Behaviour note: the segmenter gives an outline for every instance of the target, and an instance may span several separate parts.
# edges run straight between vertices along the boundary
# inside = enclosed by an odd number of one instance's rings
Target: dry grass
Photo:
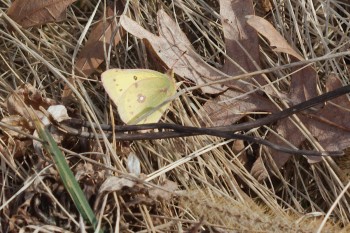
[[[294,157],[280,170],[275,170],[271,176],[263,182],[258,182],[243,163],[243,156],[263,156],[269,158],[268,152],[263,149],[246,145],[240,153],[233,150],[233,141],[205,136],[124,143],[104,140],[99,141],[73,138],[67,138],[60,147],[67,149],[65,153],[75,175],[79,171],[79,179],[106,232],[179,232],[188,230],[203,218],[202,227],[213,232],[315,232],[324,218],[326,222],[323,232],[339,232],[340,228],[348,226],[350,219],[350,205],[348,192],[341,196],[342,191],[349,181],[345,169],[329,158],[317,164],[308,164],[305,158]],[[59,102],[62,90],[73,69],[74,55],[80,47],[78,41],[95,6],[88,1],[80,1],[69,9],[67,21],[25,30],[19,29],[12,33],[4,25],[10,23],[3,13],[8,7],[8,2],[1,2],[0,37],[1,103],[5,102],[6,97],[23,83],[29,83],[41,90],[44,95]],[[49,161],[42,161],[30,145],[18,155],[18,147],[9,147],[9,141],[1,143],[1,224],[4,232],[10,224],[12,232],[40,230],[59,233],[65,229],[76,233],[81,225],[67,193],[62,189],[60,179]],[[305,58],[310,59],[324,55],[348,50],[350,38],[350,5],[344,1],[277,1],[273,11],[266,15],[257,4],[257,15],[266,16],[280,32]],[[220,66],[223,57],[218,48],[225,50],[219,16],[219,5],[216,1],[192,0],[184,2],[180,9],[176,0],[174,8],[172,1],[133,1],[129,6],[130,14],[147,29],[156,33],[157,27],[154,20],[158,9],[163,8],[174,17],[192,42],[197,52],[211,65]],[[117,108],[108,104],[108,100],[99,81],[99,74],[107,67],[136,68],[156,68],[146,57],[147,52],[142,42],[137,40],[131,35],[127,35],[118,46],[112,48],[109,59],[90,77],[76,77],[74,89],[76,96],[69,108],[72,117],[103,123],[115,122]],[[176,100],[164,121],[191,126],[199,126],[203,119],[210,120],[209,116],[199,115],[202,104],[211,97],[196,92],[188,93]],[[144,185],[112,193],[97,193],[99,187],[107,176],[127,174],[127,156],[131,150],[135,153],[141,164],[141,170],[145,175]],[[320,88],[324,77],[331,72],[338,74],[344,82],[348,83],[349,72],[347,64],[349,56],[315,62],[315,66],[321,79]],[[260,41],[261,64],[266,68],[287,64],[286,57],[273,53],[262,37]],[[162,185],[167,179],[176,182],[179,188],[170,199],[155,198],[149,194],[150,187]],[[278,82],[277,88],[284,90],[288,89],[289,79]],[[273,77],[288,77],[288,69],[272,73]],[[250,133],[264,137],[265,129],[256,129]],[[6,106],[2,103],[1,116],[8,116]],[[95,15],[102,16],[102,4]],[[330,206],[337,203],[331,211]],[[332,213],[325,219],[328,211]]]

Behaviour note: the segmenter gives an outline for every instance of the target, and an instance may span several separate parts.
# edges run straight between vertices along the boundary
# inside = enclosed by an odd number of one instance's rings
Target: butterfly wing
[[[110,97],[118,107],[118,112],[124,123],[131,124],[136,124],[153,123],[158,122],[162,115],[170,105],[170,103],[165,104],[153,112],[154,108],[161,104],[170,97],[176,93],[176,86],[172,75],[168,74],[163,74],[156,71],[143,69],[137,69],[125,70],[113,69],[107,71],[102,74],[102,82],[107,92]]]
[[[113,102],[117,105],[120,98],[129,87],[133,84],[141,80],[151,78],[156,78],[156,77],[164,74],[155,71],[144,69],[111,69],[102,73],[101,78],[102,83],[106,91]]]

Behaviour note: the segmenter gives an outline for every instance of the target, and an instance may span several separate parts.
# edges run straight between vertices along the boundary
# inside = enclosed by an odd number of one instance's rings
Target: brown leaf
[[[298,72],[293,72],[291,80],[290,93],[287,98],[291,100],[293,105],[297,104],[301,102],[316,96],[317,95],[316,84],[318,77],[316,72],[314,68],[310,66],[304,68]],[[292,62],[298,61],[302,61],[305,59],[299,55],[280,34],[273,26],[270,22],[260,17],[256,16],[249,16],[248,23],[251,26],[265,37],[269,42],[274,51],[279,52],[286,53],[292,56]],[[301,67],[294,67],[292,71],[295,71]]]
[[[232,90],[228,90],[223,94],[216,98],[207,102],[203,107],[205,112],[209,115],[212,122],[213,122],[213,126],[219,126],[228,125],[232,124],[236,122],[246,115],[252,112],[260,111],[273,112],[278,109],[272,104],[270,100],[258,94],[254,93],[248,95],[241,98],[233,99],[245,93]]]
[[[18,159],[22,158],[31,147],[32,141],[33,140],[26,140],[20,139],[12,138],[6,142],[6,146],[2,144],[0,146],[0,153],[6,158],[8,162],[10,162],[13,167],[17,167],[15,163],[14,164],[13,159]],[[5,143],[5,139],[2,139],[3,143]]]
[[[91,31],[88,40],[85,45],[80,52],[75,65],[76,69],[88,76],[94,72],[98,67],[105,59],[104,54],[104,46],[107,50],[110,46],[114,46],[119,43],[121,38],[124,34],[123,30],[117,30],[117,23],[116,16],[112,7],[110,5],[106,10],[106,15],[101,17],[99,21]],[[116,1],[119,3],[117,11],[122,11],[123,7],[119,1]],[[107,19],[104,21],[104,17]]]
[[[10,126],[14,127],[17,131],[14,131],[9,129],[5,127],[4,126],[1,130],[7,134],[7,136],[13,137],[21,139],[23,139],[27,137],[20,133],[19,132],[31,133],[30,132],[35,129],[31,127],[28,123],[28,119],[18,115],[10,115],[12,116],[2,118],[0,122]]]
[[[255,177],[258,181],[262,181],[268,177],[268,173],[265,167],[262,157],[258,157],[258,158],[254,163],[252,167],[250,172],[254,178]]]
[[[99,21],[91,31],[88,39],[85,45],[81,50],[76,60],[75,67],[78,72],[83,74],[87,76],[91,75],[99,66],[105,59],[105,47],[108,51],[109,46],[115,46],[119,43],[121,38],[125,34],[121,27],[117,31],[117,21],[112,6],[108,6],[106,10],[106,15],[101,17]],[[76,99],[74,98],[72,90],[65,84],[62,94],[62,102],[68,106],[76,102]],[[117,13],[123,11],[123,6],[121,1],[116,1]],[[67,79],[74,85],[73,77]]]
[[[232,147],[231,149],[234,154],[238,156],[237,157],[240,162],[243,166],[246,166],[248,164],[249,160],[249,156],[247,152],[248,151],[243,149],[245,149],[244,141],[242,140],[235,140],[233,143]]]
[[[297,114],[299,118],[304,124],[310,132],[318,141],[323,148],[330,151],[335,150],[343,150],[346,148],[350,147],[350,111],[349,113],[350,105],[349,99],[345,95],[328,102],[322,109],[314,111],[310,110],[303,114]],[[278,123],[277,132],[294,145],[298,147],[306,140],[302,133],[291,123],[289,119],[283,119]],[[271,151],[274,161],[278,167],[282,167],[288,160],[291,155],[275,151]],[[330,91],[342,86],[341,82],[334,74],[327,78],[326,88]],[[274,136],[270,136],[269,140],[274,143],[280,144],[284,144],[282,141]],[[309,162],[313,162],[312,158],[309,158]]]
[[[177,75],[190,80],[198,84],[202,84],[220,79],[223,76],[201,59],[199,55],[195,53],[194,49],[186,36],[180,29],[178,25],[163,10],[159,10],[157,15],[159,30],[159,36],[152,34],[141,26],[138,23],[124,15],[120,19],[121,24],[125,30],[137,37],[147,42],[145,44],[150,46],[149,49],[154,52],[165,65],[172,68]],[[212,94],[222,92],[224,89],[222,85],[214,85],[201,88],[203,92]]]
[[[241,1],[224,0],[220,0],[220,15],[224,34],[226,51],[226,55],[236,62],[239,66],[235,65],[227,59],[224,64],[222,71],[231,76],[237,75],[243,73],[242,68],[247,72],[256,70],[254,62],[259,66],[259,53],[258,34],[254,29],[247,24],[246,16],[254,14],[254,10],[252,1],[240,0]],[[230,81],[224,84],[231,87],[238,87],[244,90],[251,90],[252,86],[246,84],[238,81]],[[260,75],[259,77],[253,77],[262,84],[265,84]],[[249,78],[244,80],[248,82],[252,79]]]
[[[7,99],[5,103],[7,107],[9,114],[14,115],[19,115],[27,119],[30,119],[30,114],[28,114],[28,109],[26,108],[30,106],[30,107],[35,110],[39,110],[40,106],[46,109],[50,106],[55,104],[55,101],[51,99],[47,98],[44,97],[41,92],[31,85],[29,84],[26,84],[22,85],[10,95]],[[41,113],[36,113],[39,114]]]
[[[83,188],[84,194],[87,196],[88,200],[91,196],[96,194],[100,185],[105,178],[105,170],[101,169],[97,166],[94,166],[90,163],[79,163],[74,170],[76,180],[82,185],[82,190]]]
[[[66,8],[77,0],[16,0],[11,6],[8,10],[8,16],[10,17],[24,28],[45,24],[51,22],[57,22],[65,20],[66,16]]]
[[[144,39],[163,62],[169,67],[173,66],[175,73],[183,77],[190,79],[198,84],[202,84],[209,81],[213,81],[223,78],[218,72],[210,68],[203,60],[199,59],[186,36],[179,28],[173,20],[163,11],[158,11],[159,36],[154,35],[143,28],[134,21],[126,17],[121,17],[121,24],[127,31],[139,38]],[[259,59],[258,52],[258,38],[256,33],[251,27],[247,27],[245,16],[254,13],[251,1],[233,1],[222,0],[220,10],[225,37],[227,55],[237,62],[241,67],[247,71],[256,70],[252,60],[258,63]],[[229,124],[234,122],[244,116],[242,113],[265,109],[270,112],[275,107],[266,99],[257,94],[252,94],[244,98],[244,101],[234,101],[223,103],[219,101],[227,100],[242,94],[247,90],[252,88],[248,85],[243,85],[237,81],[231,81],[224,84],[244,91],[243,92],[231,90],[218,98],[205,104],[204,109],[209,115],[217,117],[211,121],[216,125],[220,125],[224,122]],[[223,72],[229,75],[236,75],[242,73],[242,70],[230,62],[226,61],[223,68]],[[202,88],[203,92],[212,93],[217,93],[223,90],[220,86]],[[254,78],[262,84],[264,83],[259,76]],[[237,104],[240,113],[235,114],[233,109],[237,109]],[[261,109],[256,106],[263,107]],[[241,48],[242,46],[246,52]]]
[[[316,83],[318,79],[317,73],[313,67],[309,66],[297,72],[293,72],[291,79],[290,90],[286,97],[290,102],[291,106],[302,102],[318,95],[316,87]],[[260,33],[269,40],[270,44],[274,51],[286,53],[292,56],[292,62],[304,60],[288,43],[270,23],[264,19],[256,16],[250,16],[248,20],[248,24],[255,28]],[[277,123],[277,132],[292,144],[298,147],[305,141],[305,138],[296,126],[288,119],[283,119]],[[286,153],[277,152],[269,149],[276,164],[279,168],[287,162],[291,155]],[[299,118],[309,129],[312,135],[319,139],[320,143],[319,135],[320,131],[309,128],[315,123],[309,120],[309,117],[305,117],[305,115],[297,114]],[[282,140],[271,134],[268,139],[275,144],[285,144]],[[310,161],[319,161],[320,158],[308,157]],[[291,71],[295,71],[301,67],[294,67]],[[325,127],[324,131],[331,130],[330,128]],[[327,143],[322,145],[327,149]],[[327,115],[324,111],[323,114]],[[321,113],[317,113],[318,116]]]
[[[286,99],[292,100],[291,101],[290,105],[294,105],[302,102],[309,99],[317,96],[316,81],[317,83],[318,77],[316,71],[311,67],[309,66],[304,68],[300,71],[291,75],[290,91],[286,97]],[[276,130],[280,136],[284,136],[285,139],[290,142],[294,145],[298,147],[305,139],[304,135],[300,131],[291,121],[291,120],[287,118],[282,120],[278,122]],[[283,153],[275,151],[271,151],[272,156],[278,168],[282,166],[286,163],[292,154]],[[280,145],[286,144],[272,134],[269,138],[270,141]],[[304,118],[301,114],[296,114],[305,125]],[[320,162],[320,157],[315,158],[309,157],[310,159],[314,159]],[[296,67],[292,69],[294,71],[300,67]]]
[[[277,31],[270,22],[260,17],[252,15],[251,14],[248,18],[247,23],[262,35],[268,39],[273,50],[277,52],[281,52],[289,54],[293,56],[299,60],[304,60],[289,44]]]
[[[348,122],[349,113],[345,109],[350,108],[349,100],[345,97],[339,97],[329,103],[320,110],[312,113],[304,114],[296,114],[299,118],[308,129],[312,136],[314,136],[325,150],[342,150],[350,146],[349,133],[350,126]],[[309,66],[296,73],[293,73],[291,80],[290,92],[286,97],[292,101],[291,105],[295,105],[318,95],[316,85],[318,78],[317,74],[313,67]],[[268,39],[276,52],[283,52],[293,56],[292,61],[299,60],[304,60],[273,27],[270,23],[263,19],[256,16],[251,16],[247,22]],[[297,147],[298,147],[306,140],[304,136],[296,126],[288,119],[283,119],[277,123],[277,132],[280,135]],[[270,150],[275,163],[280,168],[287,162],[291,155]],[[333,90],[337,87],[341,86],[339,79],[333,75],[328,78],[326,85],[328,89]],[[269,136],[270,141],[277,144],[284,144],[280,139],[273,135]],[[308,157],[309,162],[313,162],[320,161],[320,157]],[[296,67],[293,70],[300,68]]]
[[[248,72],[256,70],[254,62],[259,66],[259,55],[258,36],[255,30],[247,24],[246,16],[254,14],[254,9],[251,1],[240,1],[220,0],[220,12],[224,35],[227,56],[239,64],[241,68],[231,63],[228,59],[224,64],[222,71],[231,76],[237,75],[242,73],[241,67]],[[230,81],[224,84],[232,88],[232,89],[212,100],[204,104],[204,111],[210,116],[214,126],[228,125],[234,123],[250,112],[263,111],[271,112],[276,110],[276,107],[266,98],[256,92],[241,98],[235,99],[247,91],[252,90],[252,85],[246,84],[252,81],[252,78],[246,78],[245,83],[237,81]],[[262,85],[266,84],[261,75],[253,78]]]

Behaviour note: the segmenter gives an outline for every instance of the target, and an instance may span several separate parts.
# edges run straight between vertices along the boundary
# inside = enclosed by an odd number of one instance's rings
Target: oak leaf
[[[298,114],[297,115],[301,121],[306,127],[310,133],[320,144],[324,150],[333,151],[340,151],[350,147],[350,121],[348,120],[350,117],[350,102],[347,96],[342,96],[326,103],[322,108],[314,110],[309,110],[304,113]],[[279,121],[276,130],[284,138],[297,147],[299,147],[306,139],[305,137],[295,125],[291,123],[291,119],[284,119]],[[287,162],[291,155],[271,150],[271,154],[274,161],[279,169]],[[327,91],[332,91],[342,86],[342,84],[338,77],[331,75],[327,79],[326,86]],[[280,139],[273,135],[268,138],[271,142],[282,145],[284,144]],[[308,156],[309,162],[315,162],[320,160],[317,158],[309,157]]]
[[[224,34],[226,51],[227,58],[223,66],[222,71],[229,76],[235,76],[243,73],[242,69],[247,72],[255,71],[259,65],[259,52],[258,36],[255,30],[247,24],[246,16],[254,14],[253,2],[249,1],[240,1],[220,0],[220,15]],[[231,81],[224,83],[231,89],[204,104],[204,110],[210,117],[213,126],[219,126],[233,124],[244,116],[252,112],[260,111],[272,112],[277,110],[270,100],[255,92],[245,95],[246,92],[254,89],[255,84],[253,80],[262,85],[267,83],[261,76],[259,76],[244,79],[244,82],[239,81]],[[239,66],[231,63],[230,59],[234,60]]]
[[[309,132],[319,143],[324,149],[329,151],[342,150],[350,146],[350,124],[348,120],[350,116],[349,110],[350,108],[350,103],[347,96],[342,96],[328,102],[321,108],[317,108],[313,110],[309,110],[296,114],[298,118],[305,126]],[[289,102],[290,106],[297,104],[309,99],[317,96],[317,86],[318,76],[316,70],[311,66],[301,68],[295,66],[292,71],[290,86],[290,91],[285,95]],[[291,59],[293,61],[304,60],[273,27],[268,21],[256,16],[250,16],[248,23],[268,39],[274,51],[286,53],[292,56]],[[306,140],[305,136],[291,120],[290,118],[280,120],[277,124],[276,130],[279,135],[296,147],[300,147]],[[273,159],[278,168],[282,167],[292,155],[268,149],[271,153]],[[326,90],[331,91],[342,86],[341,81],[334,75],[330,75],[326,81]],[[269,140],[273,143],[282,145],[285,144],[281,139],[274,135],[269,135]],[[309,163],[316,162],[322,160],[318,157],[308,156]],[[298,69],[301,69],[297,72],[292,72]],[[260,177],[261,181],[264,178]]]
[[[205,62],[195,51],[189,40],[173,19],[162,10],[157,13],[158,26],[159,28],[159,35],[156,35],[146,30],[135,21],[124,15],[120,19],[121,24],[125,30],[140,39],[144,40],[150,51],[154,52],[158,56],[160,61],[164,63],[167,67],[171,67],[177,75],[190,80],[199,85],[209,82],[217,80],[223,77],[223,75]],[[222,85],[218,85],[205,86],[201,88],[203,92],[212,94],[221,92],[225,89]]]

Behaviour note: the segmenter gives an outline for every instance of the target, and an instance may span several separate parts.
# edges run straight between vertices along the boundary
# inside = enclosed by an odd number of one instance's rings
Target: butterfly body
[[[167,99],[176,93],[176,87],[172,71],[165,74],[156,71],[145,69],[111,69],[102,73],[101,79],[104,87],[109,96],[117,106],[120,117],[125,124],[139,124],[154,123],[158,122],[163,114],[169,106],[171,102],[163,104]]]

